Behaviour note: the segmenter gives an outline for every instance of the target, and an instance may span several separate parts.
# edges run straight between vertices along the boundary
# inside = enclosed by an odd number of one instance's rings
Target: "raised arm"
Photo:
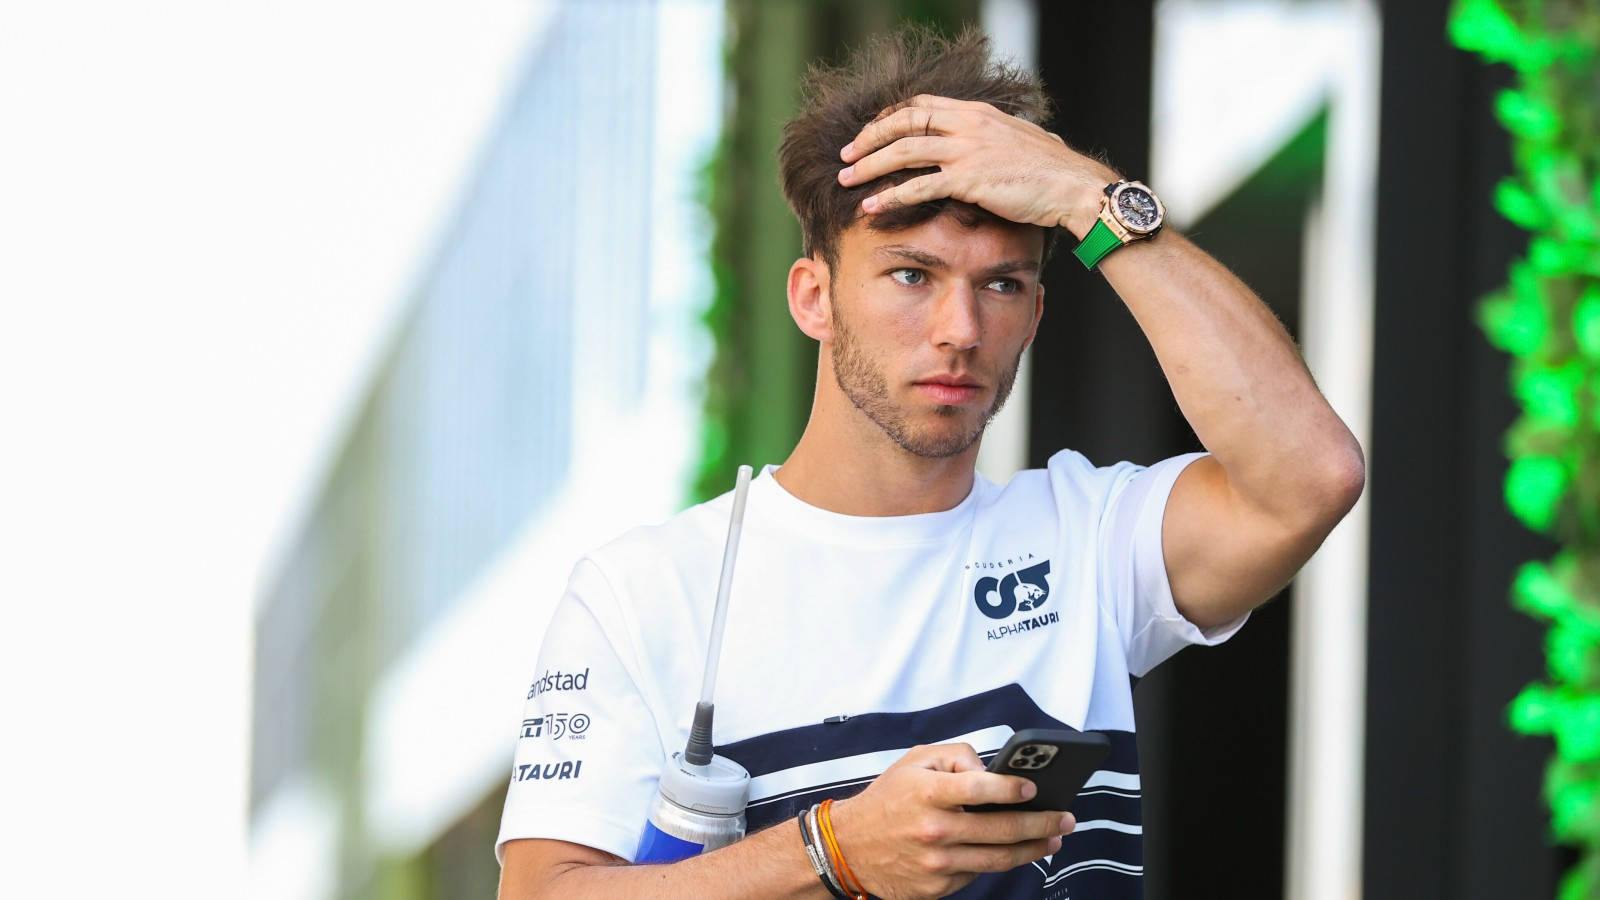
[[[1290,337],[1268,308],[1230,271],[1170,228],[1115,250],[1098,265],[1147,335],[1182,412],[1212,457],[1198,460],[1182,473],[1169,496],[1163,527],[1164,553],[1176,607],[1201,628],[1230,621],[1272,596],[1300,568],[1359,497],[1365,482],[1364,458],[1358,443],[1318,390]],[[1009,220],[1048,227],[1063,226],[1081,240],[1096,222],[1105,186],[1122,176],[1037,125],[1001,112],[988,104],[920,95],[883,113],[841,151],[840,183],[855,186],[905,167],[937,169],[866,198],[861,207],[868,214],[947,197],[977,205]]]
[[[1203,628],[1228,622],[1272,597],[1294,576],[1358,499],[1364,484],[1364,458],[1359,444],[1319,391],[1289,335],[1268,308],[1236,276],[1181,235],[1165,229],[1151,239],[1133,243],[1113,252],[1099,266],[1149,338],[1181,410],[1212,457],[1198,459],[1179,476],[1169,496],[1162,531],[1164,556],[1176,606],[1184,616]]]

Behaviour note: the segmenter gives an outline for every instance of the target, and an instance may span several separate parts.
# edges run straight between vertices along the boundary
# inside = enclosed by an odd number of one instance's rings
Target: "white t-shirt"
[[[1172,457],[1147,468],[1125,462],[1102,468],[1066,449],[999,487],[978,474],[968,498],[947,511],[899,517],[854,517],[815,508],[788,493],[765,466],[750,488],[716,689],[715,751],[750,770],[749,832],[786,820],[823,797],[852,795],[914,745],[966,741],[987,757],[1016,729],[1046,727],[1101,731],[1111,737],[1112,755],[1072,806],[1079,824],[1052,858],[979,879],[956,896],[1030,898],[1142,896],[1141,824],[1131,682],[1186,645],[1222,643],[1249,617],[1203,631],[1180,615],[1171,598],[1160,533],[1167,496],[1179,472],[1202,453]],[[633,858],[664,761],[684,747],[699,691],[732,501],[731,491],[654,526],[635,529],[578,561],[544,638],[528,698],[497,846],[517,838],[555,838]]]

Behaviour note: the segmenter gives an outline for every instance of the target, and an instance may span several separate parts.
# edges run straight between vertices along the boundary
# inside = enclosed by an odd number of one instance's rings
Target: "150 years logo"
[[[581,739],[590,726],[590,717],[586,714],[553,713],[523,720],[522,738],[539,738],[547,732],[551,740],[557,740],[566,735],[573,739]]]

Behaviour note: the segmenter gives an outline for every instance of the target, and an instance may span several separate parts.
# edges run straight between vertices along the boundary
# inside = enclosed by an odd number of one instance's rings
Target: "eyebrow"
[[[881,246],[875,249],[873,256],[887,260],[904,259],[932,269],[949,269],[948,264],[938,256],[908,245],[894,244]],[[1020,273],[1037,273],[1039,269],[1038,261],[1031,259],[1016,259],[1002,262],[984,269],[978,273],[980,277],[990,277],[998,275]]]

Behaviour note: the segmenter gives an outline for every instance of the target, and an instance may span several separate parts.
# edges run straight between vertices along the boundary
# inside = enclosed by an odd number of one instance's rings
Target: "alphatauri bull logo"
[[[1046,577],[1050,571],[1050,562],[1045,561],[997,579],[991,576],[979,578],[974,587],[974,599],[978,609],[992,619],[1004,619],[1018,611],[1028,611],[1035,610],[1044,605],[1049,595],[1049,585]]]

